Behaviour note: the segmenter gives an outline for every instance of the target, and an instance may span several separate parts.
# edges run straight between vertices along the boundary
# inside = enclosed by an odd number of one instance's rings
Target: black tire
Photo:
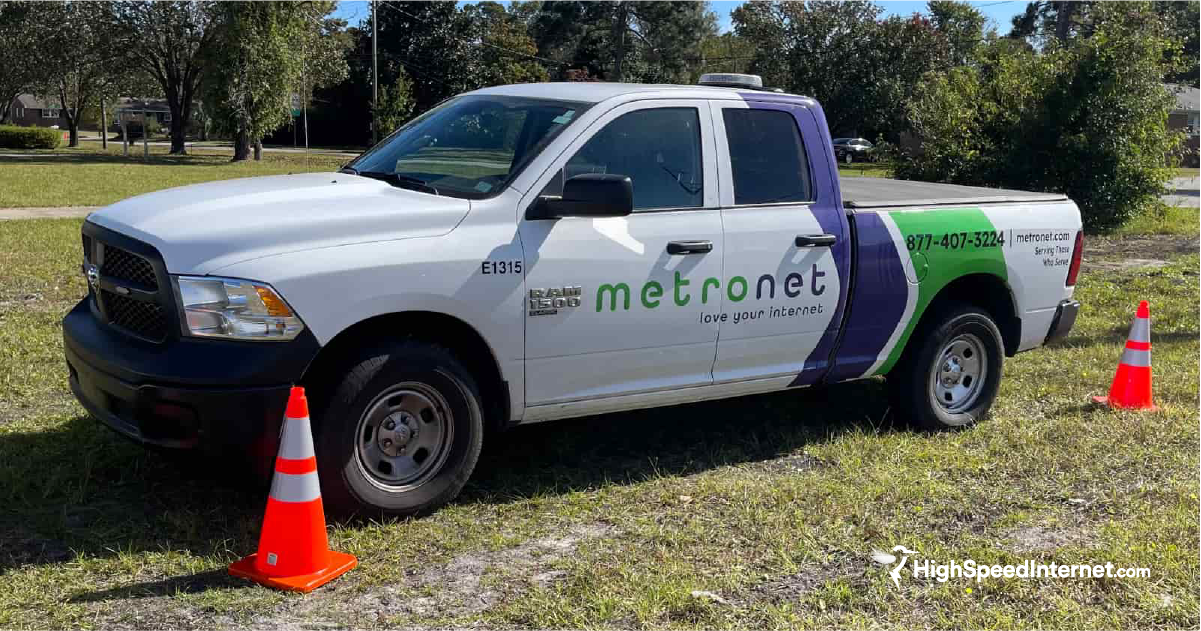
[[[407,516],[427,513],[452,501],[465,485],[478,460],[484,433],[481,393],[471,375],[446,348],[427,343],[409,340],[364,352],[328,386],[329,400],[315,419],[315,441],[323,499],[330,512],[341,515]],[[429,411],[441,429],[439,448],[428,448],[426,458],[442,459],[413,465],[429,469],[410,484],[386,479],[382,463],[417,461],[420,451],[405,455],[403,450],[392,458],[380,451],[385,432],[379,415],[391,410],[384,420],[403,417],[404,427],[413,426],[435,435],[424,413]],[[372,448],[379,457],[371,464],[364,464],[365,454]],[[414,415],[393,405],[419,408],[429,405]],[[389,444],[395,452],[400,439]],[[387,435],[398,437],[399,430]]]
[[[848,151],[848,152],[844,153],[844,157],[843,155],[845,165],[846,164],[852,164],[853,162],[853,157],[852,153]]]
[[[1002,375],[1004,348],[1000,331],[988,313],[976,307],[955,303],[942,305],[928,315],[914,332],[899,362],[888,374],[888,384],[893,408],[898,417],[923,429],[938,430],[966,427],[984,418],[996,398]],[[967,368],[974,357],[982,371],[973,372]]]

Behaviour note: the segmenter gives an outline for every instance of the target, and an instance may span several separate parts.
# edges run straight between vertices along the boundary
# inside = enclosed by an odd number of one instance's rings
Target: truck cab
[[[290,385],[308,387],[324,497],[334,510],[413,515],[449,502],[467,481],[486,436],[514,425],[887,375],[897,412],[924,427],[967,426],[986,415],[999,385],[1003,358],[1066,334],[1080,305],[1071,299],[1082,246],[1079,211],[1062,195],[890,181],[840,180],[824,113],[814,99],[764,90],[754,79],[725,75],[698,87],[581,83],[498,86],[459,95],[412,121],[336,173],[253,178],[170,189],[122,201],[89,216],[82,231],[89,294],[63,321],[71,389],[93,416],[132,439],[165,447],[218,449],[268,472]]]

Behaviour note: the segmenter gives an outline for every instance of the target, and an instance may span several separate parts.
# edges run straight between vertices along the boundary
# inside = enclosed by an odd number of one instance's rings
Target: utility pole
[[[376,0],[371,0],[372,40],[373,91],[371,123],[372,133],[372,145],[378,143],[378,131],[376,117],[378,110],[378,54],[377,15]]]
[[[102,108],[101,116],[100,129],[102,145],[102,149],[107,150],[108,143],[107,138],[107,125],[108,127],[107,119],[106,98],[102,94],[101,99],[101,110]]]

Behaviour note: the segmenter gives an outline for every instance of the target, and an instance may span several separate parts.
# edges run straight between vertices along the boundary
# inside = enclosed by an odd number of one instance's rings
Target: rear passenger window
[[[542,194],[561,194],[563,179],[589,173],[602,173],[625,175],[632,179],[635,211],[668,208],[690,208],[703,206],[702,154],[698,112],[696,108],[658,108],[634,111],[616,118],[585,143],[567,163],[562,173],[546,187]]]
[[[810,175],[806,156],[797,125],[793,115],[782,111],[757,109],[722,109],[731,164],[735,204],[740,205],[812,201]]]

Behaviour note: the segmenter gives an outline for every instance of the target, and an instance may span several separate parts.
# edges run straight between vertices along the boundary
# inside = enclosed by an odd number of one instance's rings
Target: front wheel
[[[475,466],[482,446],[483,421],[481,397],[473,378],[453,354],[440,346],[407,340],[385,349],[365,351],[332,389],[333,396],[316,420],[318,461],[324,501],[335,512],[347,514],[410,515],[427,512],[450,502],[462,489]]]
[[[936,312],[915,332],[901,359],[889,374],[888,378],[893,405],[900,416],[926,429],[943,429],[968,426],[986,416],[998,392],[1002,372],[1003,344],[999,329],[987,313],[975,307],[964,305],[949,305]]]

